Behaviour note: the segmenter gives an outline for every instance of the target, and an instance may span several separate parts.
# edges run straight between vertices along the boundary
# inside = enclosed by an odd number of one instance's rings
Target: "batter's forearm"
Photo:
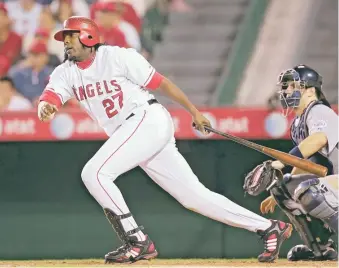
[[[172,82],[168,79],[164,77],[160,85],[159,90],[171,99],[181,105],[194,116],[195,115],[199,112],[197,109],[190,101],[183,91],[179,88]]]

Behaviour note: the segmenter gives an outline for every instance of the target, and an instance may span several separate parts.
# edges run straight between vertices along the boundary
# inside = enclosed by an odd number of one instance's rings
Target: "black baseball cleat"
[[[294,246],[295,247],[291,248],[287,255],[287,259],[290,261],[337,261],[338,259],[338,253],[336,249],[336,245],[332,239],[329,239],[327,244],[325,245],[320,245],[321,255],[322,256],[315,256],[314,252],[308,247],[307,246],[302,244]]]
[[[138,241],[135,236],[130,236],[128,239],[130,240],[126,244],[114,251],[110,252],[105,255],[105,263],[132,263],[141,260],[149,260],[155,258],[158,254],[154,244],[146,234],[146,241]]]
[[[277,259],[279,254],[280,248],[283,242],[290,237],[293,230],[292,225],[284,222],[275,220],[271,220],[272,224],[268,229],[263,231],[260,230],[256,232],[261,236],[264,241],[264,252],[258,256],[258,262],[273,262]]]

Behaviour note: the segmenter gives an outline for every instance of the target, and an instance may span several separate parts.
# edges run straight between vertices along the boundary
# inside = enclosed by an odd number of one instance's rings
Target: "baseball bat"
[[[310,161],[306,159],[302,159],[284,152],[263,146],[238,137],[234,136],[230,134],[219,131],[211,127],[205,126],[204,128],[208,131],[220,135],[229,139],[239,144],[243,145],[247,147],[255,150],[282,162],[283,163],[293,166],[313,174],[318,176],[323,177],[327,175],[328,169],[323,166]]]

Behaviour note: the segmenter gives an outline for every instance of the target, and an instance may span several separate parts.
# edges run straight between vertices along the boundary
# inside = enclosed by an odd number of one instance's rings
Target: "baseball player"
[[[301,170],[295,168],[284,176],[284,185],[277,190],[271,191],[271,196],[262,202],[261,209],[262,213],[273,212],[276,204],[285,212],[292,222],[306,245],[299,245],[292,248],[288,254],[288,259],[293,260],[309,259],[326,260],[337,260],[336,244],[329,238],[333,233],[337,234],[338,224],[338,116],[331,108],[322,91],[322,76],[315,70],[305,65],[298,65],[281,73],[278,80],[280,100],[286,115],[292,110],[296,115],[291,127],[291,137],[295,146],[289,153],[300,158],[305,158],[328,167],[328,176],[320,179]],[[276,160],[272,165],[286,173],[289,169]]]
[[[60,107],[71,98],[76,98],[89,115],[105,130],[109,138],[84,167],[81,174],[84,183],[90,193],[102,207],[108,220],[124,245],[120,248],[105,255],[105,263],[127,263],[156,257],[158,253],[150,238],[136,222],[127,205],[120,191],[113,182],[120,175],[139,166],[159,185],[187,208],[208,217],[226,224],[255,232],[264,240],[265,250],[258,258],[263,262],[271,262],[277,258],[282,242],[289,237],[292,231],[292,225],[279,221],[266,219],[241,207],[222,196],[209,190],[200,182],[176,147],[174,136],[174,126],[170,115],[166,109],[158,103],[150,91],[157,89],[184,107],[192,115],[196,128],[205,133],[204,125],[210,126],[210,122],[203,116],[176,85],[156,71],[141,55],[134,50],[100,44],[98,26],[89,18],[75,16],[65,20],[63,29],[55,34],[54,38],[64,43],[65,51],[65,61],[52,72],[49,82],[41,96],[38,108],[38,118],[43,121],[51,120]]]

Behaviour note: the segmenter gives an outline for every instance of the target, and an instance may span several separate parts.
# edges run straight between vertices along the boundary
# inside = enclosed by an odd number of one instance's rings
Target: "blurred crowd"
[[[143,24],[144,17],[148,10],[158,4],[166,12],[170,10],[181,12],[189,11],[190,7],[182,0],[8,0],[0,1],[0,111],[27,110],[37,105],[38,98],[44,89],[50,75],[54,68],[60,64],[64,58],[63,42],[54,41],[53,36],[55,32],[62,28],[64,20],[73,15],[85,16],[94,19],[99,26],[100,30],[101,42],[111,45],[134,48],[150,60],[152,53],[142,38]],[[69,101],[67,105],[75,106],[79,105],[74,101]]]

